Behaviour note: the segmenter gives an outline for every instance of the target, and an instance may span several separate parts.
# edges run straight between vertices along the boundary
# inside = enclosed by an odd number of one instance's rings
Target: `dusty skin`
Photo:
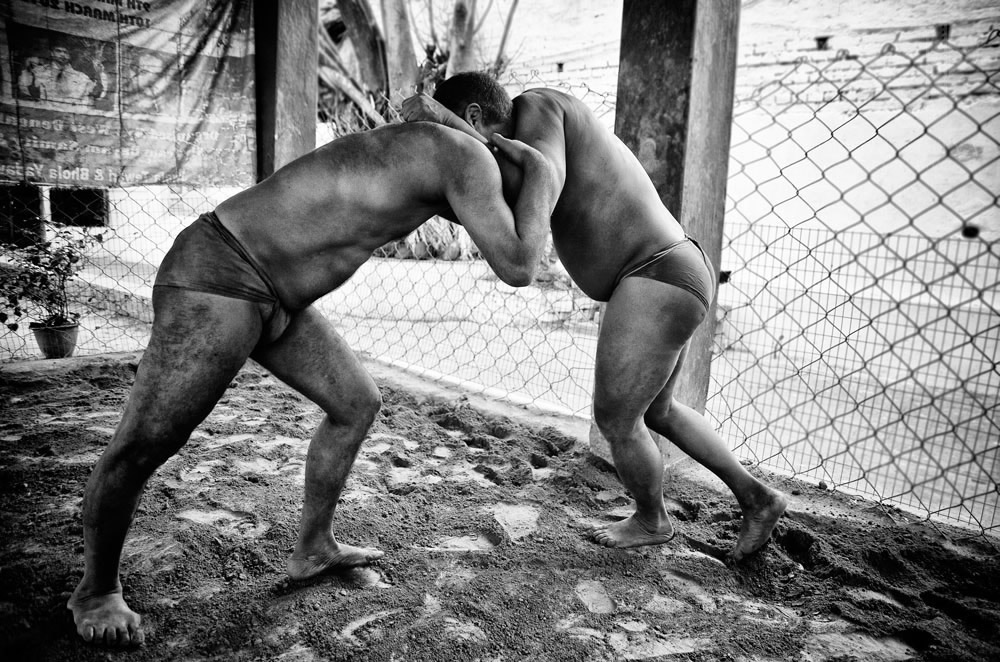
[[[769,540],[788,503],[786,497],[780,492],[771,488],[766,488],[761,496],[760,502],[743,510],[740,533],[734,548],[725,557],[728,562],[737,563],[761,550]],[[668,517],[659,525],[645,523],[638,515],[633,515],[621,521],[595,528],[588,532],[589,537],[596,543],[613,548],[628,548],[669,543],[674,537],[677,531]]]
[[[433,98],[418,93],[403,102],[402,115],[409,123],[440,123],[485,141],[495,141],[497,134],[517,139],[539,150],[555,175],[547,184],[552,198],[559,199],[551,218],[552,242],[564,268],[578,287],[593,300],[605,302],[596,348],[593,419],[608,444],[621,480],[635,501],[635,514],[625,521],[604,526],[590,539],[604,546],[630,548],[666,543],[671,534],[661,491],[663,476],[660,454],[648,431],[658,432],[730,487],[749,522],[731,556],[736,560],[761,547],[769,537],[783,509],[772,505],[752,505],[756,496],[769,489],[737,461],[726,443],[701,415],[673,398],[691,337],[712,310],[719,270],[666,207],[640,161],[579,99],[554,89],[528,89],[511,101],[495,78],[478,71],[455,74],[437,86]],[[508,196],[519,190],[519,202],[529,181],[499,160]]]
[[[671,469],[664,484],[667,511],[678,534],[669,544],[615,550],[584,539],[584,531],[631,515],[631,500],[613,470],[554,428],[451,395],[429,395],[374,372],[385,403],[364,442],[338,508],[338,538],[387,552],[374,566],[292,582],[285,567],[296,540],[309,437],[324,415],[321,409],[253,363],[243,369],[183,450],[150,479],[121,560],[125,600],[141,616],[146,645],[119,654],[85,643],[77,633],[65,605],[82,574],[80,492],[127,397],[135,361],[80,358],[0,367],[0,659],[57,662],[145,662],[273,660],[339,662],[407,660],[537,660],[541,662],[604,662],[621,659],[766,662],[910,660],[914,662],[992,662],[1000,658],[1000,605],[995,590],[1000,564],[996,538],[928,522],[805,482],[752,471],[789,496],[789,505],[764,549],[731,566],[719,562],[740,536],[742,514],[726,488]]]
[[[298,581],[310,579],[322,574],[333,573],[347,569],[368,565],[384,557],[384,552],[374,549],[357,547],[344,544],[337,544],[335,549],[326,554],[318,555],[310,555],[303,557],[294,554],[288,561],[287,566],[288,577]]]
[[[771,488],[765,488],[762,498],[756,503],[751,506],[744,506],[739,537],[733,551],[729,554],[728,559],[733,562],[739,562],[748,556],[758,552],[769,540],[775,527],[787,508],[788,502],[786,496]]]
[[[123,597],[119,561],[149,479],[186,445],[193,431],[209,416],[239,370],[250,358],[326,412],[313,430],[304,467],[304,491],[298,538],[288,567],[293,580],[364,564],[381,555],[380,551],[339,545],[333,533],[340,496],[361,445],[381,406],[381,394],[351,348],[312,303],[342,285],[381,245],[410,233],[433,215],[446,214],[465,227],[496,274],[511,285],[528,285],[539,260],[553,203],[545,194],[529,195],[547,181],[545,161],[538,152],[516,141],[499,139],[498,149],[525,172],[525,203],[504,203],[499,170],[489,150],[465,134],[438,126],[403,124],[343,136],[289,163],[264,180],[220,203],[211,215],[201,215],[176,236],[158,269],[152,292],[153,322],[149,340],[123,411],[84,489],[82,505],[84,573],[68,605],[74,616],[77,632],[88,642],[128,647],[143,640],[140,620]]]
[[[626,548],[664,544],[671,541],[677,533],[669,517],[664,520],[662,525],[658,526],[648,525],[641,521],[638,515],[632,515],[624,520],[591,530],[588,534],[593,541],[606,547],[619,548]]]
[[[72,611],[77,632],[86,642],[111,646],[138,646],[144,644],[144,635],[141,629],[141,616],[127,607],[120,590],[103,596],[91,596],[87,598],[77,598],[75,594],[67,603],[67,608]]]

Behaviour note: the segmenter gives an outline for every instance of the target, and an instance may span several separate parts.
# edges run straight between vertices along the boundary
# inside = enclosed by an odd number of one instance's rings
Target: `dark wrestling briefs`
[[[627,277],[640,277],[654,280],[679,287],[695,295],[703,304],[707,311],[714,297],[716,285],[715,271],[700,245],[693,239],[687,237],[668,246],[619,277],[615,286]]]
[[[269,277],[241,243],[220,222],[213,211],[201,215],[196,221],[179,233],[161,264],[154,282],[154,287],[173,287],[219,295],[264,304],[262,314],[264,325],[263,340],[275,340],[285,329],[290,321],[290,313],[280,302]]]

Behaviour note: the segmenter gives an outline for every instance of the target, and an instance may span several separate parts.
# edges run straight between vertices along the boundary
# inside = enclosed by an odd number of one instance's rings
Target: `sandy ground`
[[[419,384],[373,366],[386,403],[363,448],[338,510],[337,533],[342,541],[380,547],[388,554],[377,566],[302,584],[289,583],[284,574],[300,511],[305,450],[320,411],[254,365],[247,366],[186,447],[151,479],[123,556],[126,598],[145,618],[148,645],[136,651],[109,653],[78,641],[64,605],[82,570],[80,499],[85,479],[118,420],[137,362],[136,354],[13,364],[0,368],[0,539],[0,658],[7,660],[639,660],[994,660],[1000,658],[1000,606],[996,592],[1000,571],[996,541],[924,522],[807,484],[770,477],[792,496],[793,505],[764,551],[740,567],[728,568],[717,557],[734,542],[740,522],[730,495],[696,471],[673,470],[664,489],[681,535],[668,545],[636,551],[606,550],[585,540],[586,526],[627,515],[630,502],[611,467],[590,455],[567,423]]]

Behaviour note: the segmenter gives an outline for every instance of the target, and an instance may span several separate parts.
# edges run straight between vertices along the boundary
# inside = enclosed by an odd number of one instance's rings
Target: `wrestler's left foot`
[[[669,518],[664,517],[661,524],[657,526],[649,525],[638,518],[636,513],[626,519],[591,530],[589,536],[596,543],[607,547],[624,548],[663,544],[670,541],[675,536],[675,530]]]
[[[324,573],[332,573],[369,564],[383,557],[385,552],[371,548],[364,548],[343,544],[334,543],[332,547],[316,553],[301,553],[296,551],[287,562],[287,575],[294,580],[305,580]]]
[[[770,538],[775,526],[789,504],[784,494],[774,489],[765,487],[762,493],[756,500],[753,507],[744,507],[740,533],[735,548],[729,555],[728,560],[732,562],[737,562],[761,549]]]

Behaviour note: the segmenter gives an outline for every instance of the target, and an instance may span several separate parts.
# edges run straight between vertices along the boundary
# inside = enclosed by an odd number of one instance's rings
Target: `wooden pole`
[[[699,0],[695,20],[695,33],[684,167],[681,213],[680,221],[690,235],[698,240],[715,267],[717,278],[721,268],[724,216],[738,48],[740,0]],[[713,302],[706,321],[691,340],[685,367],[677,387],[679,399],[700,411],[704,411],[710,380],[710,367],[716,323],[717,302]]]
[[[639,158],[666,206],[707,253],[718,272],[720,267],[738,38],[740,0],[672,0],[663,3],[644,0],[624,0],[615,132]],[[708,392],[712,343],[715,327],[715,304],[692,340],[674,397],[703,413]],[[592,424],[591,446],[595,453],[610,460],[605,442]],[[657,437],[667,462],[672,462],[673,448]]]
[[[720,264],[738,40],[739,0],[676,0],[652,3],[641,0],[624,0],[616,124],[616,133],[639,157],[667,207],[708,254],[718,272]],[[676,398],[703,412],[707,395],[715,312],[714,307],[692,340]]]
[[[257,179],[262,180],[286,163],[315,148],[318,89],[318,4],[312,0],[258,0],[254,3],[257,125]]]

